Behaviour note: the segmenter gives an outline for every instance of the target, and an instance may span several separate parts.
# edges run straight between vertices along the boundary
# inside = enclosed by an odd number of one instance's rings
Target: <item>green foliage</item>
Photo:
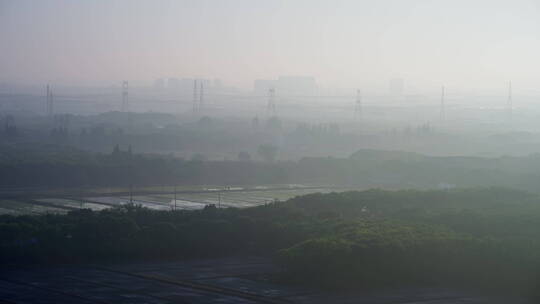
[[[540,188],[540,156],[534,155],[523,157],[482,158],[466,157],[428,157],[413,153],[364,150],[357,152],[349,158],[305,158],[298,161],[275,161],[281,152],[277,146],[262,144],[257,151],[258,161],[247,161],[250,157],[248,152],[239,152],[238,161],[223,161],[207,160],[203,154],[194,154],[192,159],[188,161],[170,156],[133,153],[129,152],[128,146],[111,142],[106,153],[90,153],[59,145],[0,144],[0,186],[65,188],[70,187],[125,187],[132,183],[137,186],[184,184],[280,184],[291,183],[353,185],[363,188],[383,187],[389,189],[400,189],[404,188],[427,189],[462,187],[483,187],[498,186],[509,187],[538,193]]]
[[[267,162],[271,162],[275,161],[278,154],[279,148],[276,146],[268,144],[264,144],[259,146],[257,152],[262,159]]]
[[[206,161],[203,155],[195,154],[191,161],[171,157],[154,155],[133,154],[115,144],[111,153],[104,154],[85,152],[71,148],[51,145],[45,145],[26,147],[3,145],[0,149],[0,186],[65,188],[74,187],[125,187],[132,183],[137,186],[146,186],[174,184],[242,184],[287,182],[287,163],[277,164],[269,164],[241,161]]]
[[[258,254],[274,256],[284,269],[287,280],[329,288],[371,288],[413,285],[451,285],[488,289],[506,293],[534,294],[539,281],[540,267],[540,197],[531,194],[498,188],[446,191],[385,191],[379,190],[307,195],[290,200],[247,209],[219,209],[212,205],[197,211],[154,211],[133,205],[97,212],[86,210],[74,211],[64,215],[20,216],[0,216],[0,263],[110,261],[132,259],[147,260]]]
[[[366,288],[410,285],[453,285],[489,289],[493,291],[511,293],[534,293],[540,271],[540,200],[537,196],[512,190],[491,188],[445,191],[403,191],[391,192],[379,190],[307,195],[290,200],[287,204],[300,209],[306,214],[314,217],[331,211],[339,215],[340,221],[327,221],[316,236],[279,252],[279,260],[288,271],[288,278],[294,281],[320,285],[329,288]]]

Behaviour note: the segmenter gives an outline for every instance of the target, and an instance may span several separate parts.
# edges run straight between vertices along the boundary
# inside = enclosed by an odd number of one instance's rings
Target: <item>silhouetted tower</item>
[[[14,117],[11,115],[7,115],[6,117],[5,124],[5,128],[7,129],[15,126],[15,124]]]
[[[258,130],[260,122],[259,123],[259,119],[257,115],[256,117],[252,119],[252,129],[254,130]]]
[[[69,116],[67,115],[55,115],[54,118],[55,128],[59,131],[63,133],[67,133],[68,129],[69,121]]]
[[[445,85],[441,86],[441,92],[440,109],[440,117],[441,121],[444,121],[445,119]]]
[[[46,90],[46,111],[48,116],[52,116],[54,113],[54,103],[53,94],[51,89],[49,85],[47,85]]]
[[[275,116],[276,111],[275,106],[275,90],[274,88],[270,88],[268,92],[268,98],[267,111],[270,115]]]
[[[63,139],[67,138],[69,131],[68,133],[69,116],[67,115],[54,115],[54,126],[51,132],[51,135],[56,139]]]
[[[194,82],[193,93],[193,112],[197,112],[199,108],[198,103],[198,88],[197,84],[198,82],[195,78]]]
[[[200,112],[202,112],[204,105],[204,88],[202,80],[200,83],[199,106],[198,104],[199,113]]]
[[[122,98],[121,111],[124,112],[128,112],[130,109],[129,104],[128,81],[123,81],[122,84]]]
[[[4,130],[6,135],[11,138],[12,138],[16,137],[17,133],[17,126],[16,128],[14,117],[11,115],[7,115],[5,122]]]
[[[46,89],[46,112],[48,116],[49,114],[49,104],[50,100],[49,102],[50,96],[50,88],[49,84],[47,84]]]
[[[509,81],[508,88],[508,93],[507,108],[507,112],[509,120],[512,120],[513,108],[512,91],[512,83],[513,82]]]
[[[357,89],[356,94],[356,99],[354,113],[356,118],[361,118],[362,114],[362,103],[361,90],[359,89]]]

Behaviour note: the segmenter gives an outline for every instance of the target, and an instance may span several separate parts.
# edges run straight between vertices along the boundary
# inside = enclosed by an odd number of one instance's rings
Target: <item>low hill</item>
[[[526,192],[501,188],[478,188],[443,191],[423,191],[413,190],[393,191],[373,190],[300,196],[285,202],[278,202],[258,207],[242,209],[219,209],[212,205],[198,211],[154,211],[130,205],[120,208],[95,212],[88,210],[74,211],[64,215],[22,216],[0,216],[0,261],[4,265],[23,263],[74,263],[104,261],[183,259],[198,257],[211,257],[255,255],[275,256],[285,271],[283,280],[335,289],[368,289],[394,286],[457,286],[498,293],[537,295],[540,271],[540,197]]]

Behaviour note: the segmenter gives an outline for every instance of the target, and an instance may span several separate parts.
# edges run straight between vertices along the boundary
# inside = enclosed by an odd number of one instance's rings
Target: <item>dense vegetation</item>
[[[91,153],[63,146],[51,145],[2,145],[0,149],[0,186],[11,187],[49,187],[56,188],[110,186],[126,187],[131,184],[138,186],[185,184],[239,184],[287,182],[286,170],[287,163],[276,164],[268,162],[229,161],[205,161],[201,159],[186,160],[169,156],[150,155],[131,153],[129,146],[122,149],[112,145],[110,153]]]
[[[163,154],[173,153],[187,159],[199,153],[211,160],[236,159],[240,152],[248,153],[256,159],[259,146],[266,144],[280,144],[280,155],[284,159],[296,158],[303,155],[305,147],[309,146],[312,155],[344,155],[356,149],[356,141],[372,142],[372,139],[364,139],[357,135],[341,133],[337,124],[312,124],[292,122],[283,122],[276,117],[263,118],[240,118],[236,117],[224,118],[193,115],[189,113],[177,115],[156,112],[136,113],[110,112],[86,116],[66,114],[50,117],[25,115],[11,116],[9,121],[0,115],[0,143],[33,144],[60,144],[88,151],[107,153],[116,144],[125,147],[131,145],[136,152]]]
[[[75,211],[65,215],[19,216],[0,216],[0,263],[35,262],[39,263],[105,261],[132,259],[154,260],[229,255],[261,254],[275,256],[286,270],[288,280],[331,288],[368,288],[384,286],[425,285],[433,284],[456,285],[494,290],[507,293],[534,294],[540,271],[540,198],[535,195],[512,190],[491,188],[483,189],[440,191],[399,191],[393,192],[378,190],[325,194],[313,194],[254,208],[242,209],[218,209],[212,206],[199,211],[154,211],[135,206],[130,206],[98,212],[87,210]]]
[[[521,157],[482,158],[478,157],[431,157],[413,153],[369,150],[361,150],[346,158],[304,158],[298,161],[272,161],[276,148],[265,144],[260,146],[260,156],[268,161],[250,160],[249,154],[243,153],[235,161],[206,161],[203,155],[187,160],[170,156],[132,153],[129,148],[112,145],[109,153],[93,153],[57,145],[4,144],[0,146],[0,187],[84,187],[115,186],[124,187],[129,185],[142,186],[193,184],[208,184],[231,185],[302,183],[332,185],[351,185],[367,188],[373,187],[431,189],[438,188],[503,186],[535,192],[540,190],[540,154]]]

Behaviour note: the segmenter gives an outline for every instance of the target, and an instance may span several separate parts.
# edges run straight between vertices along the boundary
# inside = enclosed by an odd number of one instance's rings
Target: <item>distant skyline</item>
[[[220,78],[225,84],[251,89],[255,79],[274,79],[283,75],[312,75],[322,87],[385,87],[391,78],[402,78],[417,87],[440,88],[441,82],[450,88],[486,88],[504,91],[509,79],[516,87],[540,91],[539,73],[540,66],[540,1],[530,0],[507,1],[487,0],[429,0],[327,1],[305,0],[290,1],[216,0],[167,1],[161,0],[102,0],[90,1],[56,0],[31,1],[27,0],[0,0],[0,82],[39,85],[47,82],[65,85],[113,85],[126,78],[131,82],[151,85],[157,77],[185,77]]]

